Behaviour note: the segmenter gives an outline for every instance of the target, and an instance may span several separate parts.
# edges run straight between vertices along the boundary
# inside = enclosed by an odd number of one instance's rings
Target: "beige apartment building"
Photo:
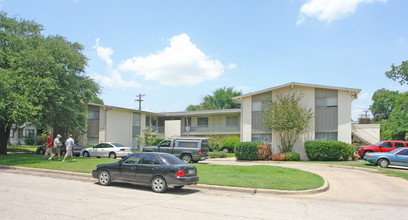
[[[81,145],[94,144],[106,141],[118,142],[136,149],[140,147],[136,137],[141,134],[143,128],[148,127],[158,132],[159,137],[166,138],[174,136],[208,136],[212,134],[240,136],[241,141],[260,141],[271,144],[273,153],[277,153],[277,147],[280,143],[279,139],[276,134],[266,129],[261,119],[265,107],[263,100],[268,96],[272,97],[275,92],[292,92],[302,94],[301,105],[311,109],[314,115],[307,130],[300,136],[294,147],[294,151],[299,153],[302,159],[307,159],[304,149],[304,142],[311,140],[335,140],[352,143],[352,131],[356,132],[360,129],[353,129],[351,117],[351,104],[361,91],[357,89],[298,83],[290,83],[236,97],[232,99],[241,104],[241,109],[230,109],[216,110],[171,112],[155,113],[99,104],[88,104],[88,133],[81,138]],[[371,135],[373,141],[379,139],[379,128],[375,127],[371,132],[375,135]]]

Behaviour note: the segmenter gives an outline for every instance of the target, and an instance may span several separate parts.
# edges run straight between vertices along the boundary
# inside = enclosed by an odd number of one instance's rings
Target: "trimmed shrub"
[[[300,154],[299,154],[295,152],[288,152],[284,153],[281,153],[273,155],[272,158],[273,161],[299,161],[300,159]]]
[[[258,159],[261,160],[272,160],[272,152],[271,148],[269,144],[262,144],[258,146]]]
[[[275,161],[284,161],[288,160],[288,157],[286,153],[277,153],[279,154],[275,154],[272,156],[272,160]]]
[[[160,142],[164,140],[163,138],[155,138],[155,139],[152,144],[152,146],[157,146]]]
[[[300,159],[300,154],[295,152],[288,152],[286,154],[289,162],[290,161],[299,161]]]
[[[225,158],[227,157],[227,153],[222,151],[218,151],[220,152],[209,152],[209,157],[212,158]]]
[[[326,141],[309,141],[305,143],[305,150],[307,155],[310,160],[325,161],[330,161],[347,160],[351,157],[352,157],[354,152],[354,148],[350,145],[346,143],[342,142],[329,140],[324,140]]]
[[[222,151],[222,150],[226,149],[229,151],[227,152],[233,153],[236,144],[240,143],[240,138],[236,136],[227,136],[223,138],[222,138],[220,142],[221,147],[222,146],[220,150]]]
[[[235,147],[235,157],[239,160],[257,160],[258,158],[258,154],[257,156],[258,150],[258,145],[261,143],[257,142],[240,142],[242,143],[238,143]]]

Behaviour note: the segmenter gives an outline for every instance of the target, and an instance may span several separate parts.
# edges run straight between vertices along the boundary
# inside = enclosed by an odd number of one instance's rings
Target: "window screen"
[[[208,118],[198,118],[198,127],[208,127]]]

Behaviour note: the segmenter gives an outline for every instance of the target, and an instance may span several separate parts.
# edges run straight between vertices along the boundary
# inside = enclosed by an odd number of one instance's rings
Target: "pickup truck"
[[[143,148],[143,152],[160,152],[172,154],[179,158],[186,163],[192,163],[190,162],[196,163],[201,160],[204,160],[210,157],[208,155],[209,150],[208,139],[206,138],[176,138],[174,139],[167,139],[162,141],[156,146],[148,146]]]

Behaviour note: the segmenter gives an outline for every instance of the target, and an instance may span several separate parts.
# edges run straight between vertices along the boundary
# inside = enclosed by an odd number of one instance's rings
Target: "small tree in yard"
[[[293,147],[299,136],[299,134],[306,130],[308,128],[310,120],[313,118],[312,110],[307,108],[300,105],[300,101],[303,96],[302,94],[297,95],[297,94],[290,91],[287,93],[276,93],[274,96],[275,98],[270,97],[265,100],[265,104],[269,107],[264,110],[264,115],[263,120],[266,128],[278,134],[280,138],[281,144],[279,147],[281,153],[291,152]]]
[[[142,129],[143,135],[144,136],[137,136],[137,140],[142,144],[145,146],[149,146],[153,145],[154,141],[155,141],[157,136],[157,132],[152,132],[154,131],[150,128],[146,128],[148,127]]]

